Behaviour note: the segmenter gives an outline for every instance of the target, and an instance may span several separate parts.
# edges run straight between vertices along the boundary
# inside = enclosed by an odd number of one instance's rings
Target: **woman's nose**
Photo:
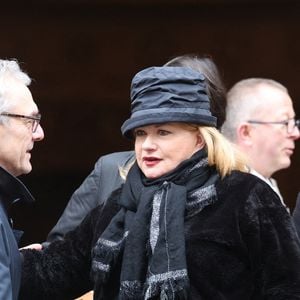
[[[144,140],[142,144],[142,148],[145,150],[149,150],[149,149],[151,150],[156,148],[156,145],[153,138],[151,136],[147,136]]]

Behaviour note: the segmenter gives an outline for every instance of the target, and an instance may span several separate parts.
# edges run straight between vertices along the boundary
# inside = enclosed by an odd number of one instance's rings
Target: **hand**
[[[32,243],[34,244],[31,244],[27,246],[20,248],[19,250],[29,249],[40,250],[38,251],[42,250],[43,246],[41,244],[37,243]]]

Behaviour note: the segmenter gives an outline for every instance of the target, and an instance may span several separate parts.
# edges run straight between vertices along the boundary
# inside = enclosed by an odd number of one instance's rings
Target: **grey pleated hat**
[[[210,106],[210,101],[206,91],[205,78],[203,74],[189,68],[181,67],[151,67],[141,71],[134,76],[131,86],[131,117],[123,123],[121,129],[122,133],[125,137],[132,138],[132,130],[146,125],[157,124],[172,122],[180,122],[197,124],[216,127],[217,118],[211,115]]]

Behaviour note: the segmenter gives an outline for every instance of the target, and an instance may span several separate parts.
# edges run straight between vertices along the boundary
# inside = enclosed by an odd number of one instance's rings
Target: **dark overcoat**
[[[11,227],[12,223],[8,215],[9,210],[11,205],[17,201],[23,200],[31,202],[33,199],[31,195],[22,183],[16,178],[2,168],[0,166],[0,300],[17,300],[20,285],[21,275],[21,258],[18,247],[16,236],[19,232],[15,231],[15,233]]]

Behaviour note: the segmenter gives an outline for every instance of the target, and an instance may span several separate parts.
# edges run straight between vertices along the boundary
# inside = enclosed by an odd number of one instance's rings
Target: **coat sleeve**
[[[257,295],[263,295],[263,299],[270,299],[274,300],[278,299],[300,299],[300,243],[293,223],[291,217],[285,208],[281,203],[279,198],[271,189],[267,188],[262,184],[257,184],[255,191],[249,195],[244,205],[242,205],[240,217],[240,227],[247,250],[249,254],[250,264],[253,270],[253,278],[256,282],[257,291],[253,293]]]
[[[9,263],[10,265],[10,259],[8,253],[8,243],[6,237],[5,231],[0,218],[0,299],[5,299],[9,300],[13,299],[12,293],[12,289],[11,278]]]
[[[93,212],[98,213],[98,208],[89,213],[80,225],[74,230],[65,235],[63,239],[55,241],[42,251],[32,250],[23,250],[22,253],[23,258],[22,277],[19,299],[29,299],[33,300],[44,299],[73,299],[92,289],[92,284],[90,278],[91,252],[94,228],[95,228],[95,222],[93,216]]]
[[[111,193],[113,191],[120,187],[124,180],[119,176],[119,167],[125,165],[134,158],[134,151],[127,151],[125,152],[120,152],[109,154],[99,158],[95,165],[94,169],[84,181],[80,187],[75,191],[68,203],[62,215],[55,226],[53,228],[48,235],[47,242],[43,244],[45,246],[57,239],[61,239],[67,232],[75,228],[93,208],[105,202]]]

